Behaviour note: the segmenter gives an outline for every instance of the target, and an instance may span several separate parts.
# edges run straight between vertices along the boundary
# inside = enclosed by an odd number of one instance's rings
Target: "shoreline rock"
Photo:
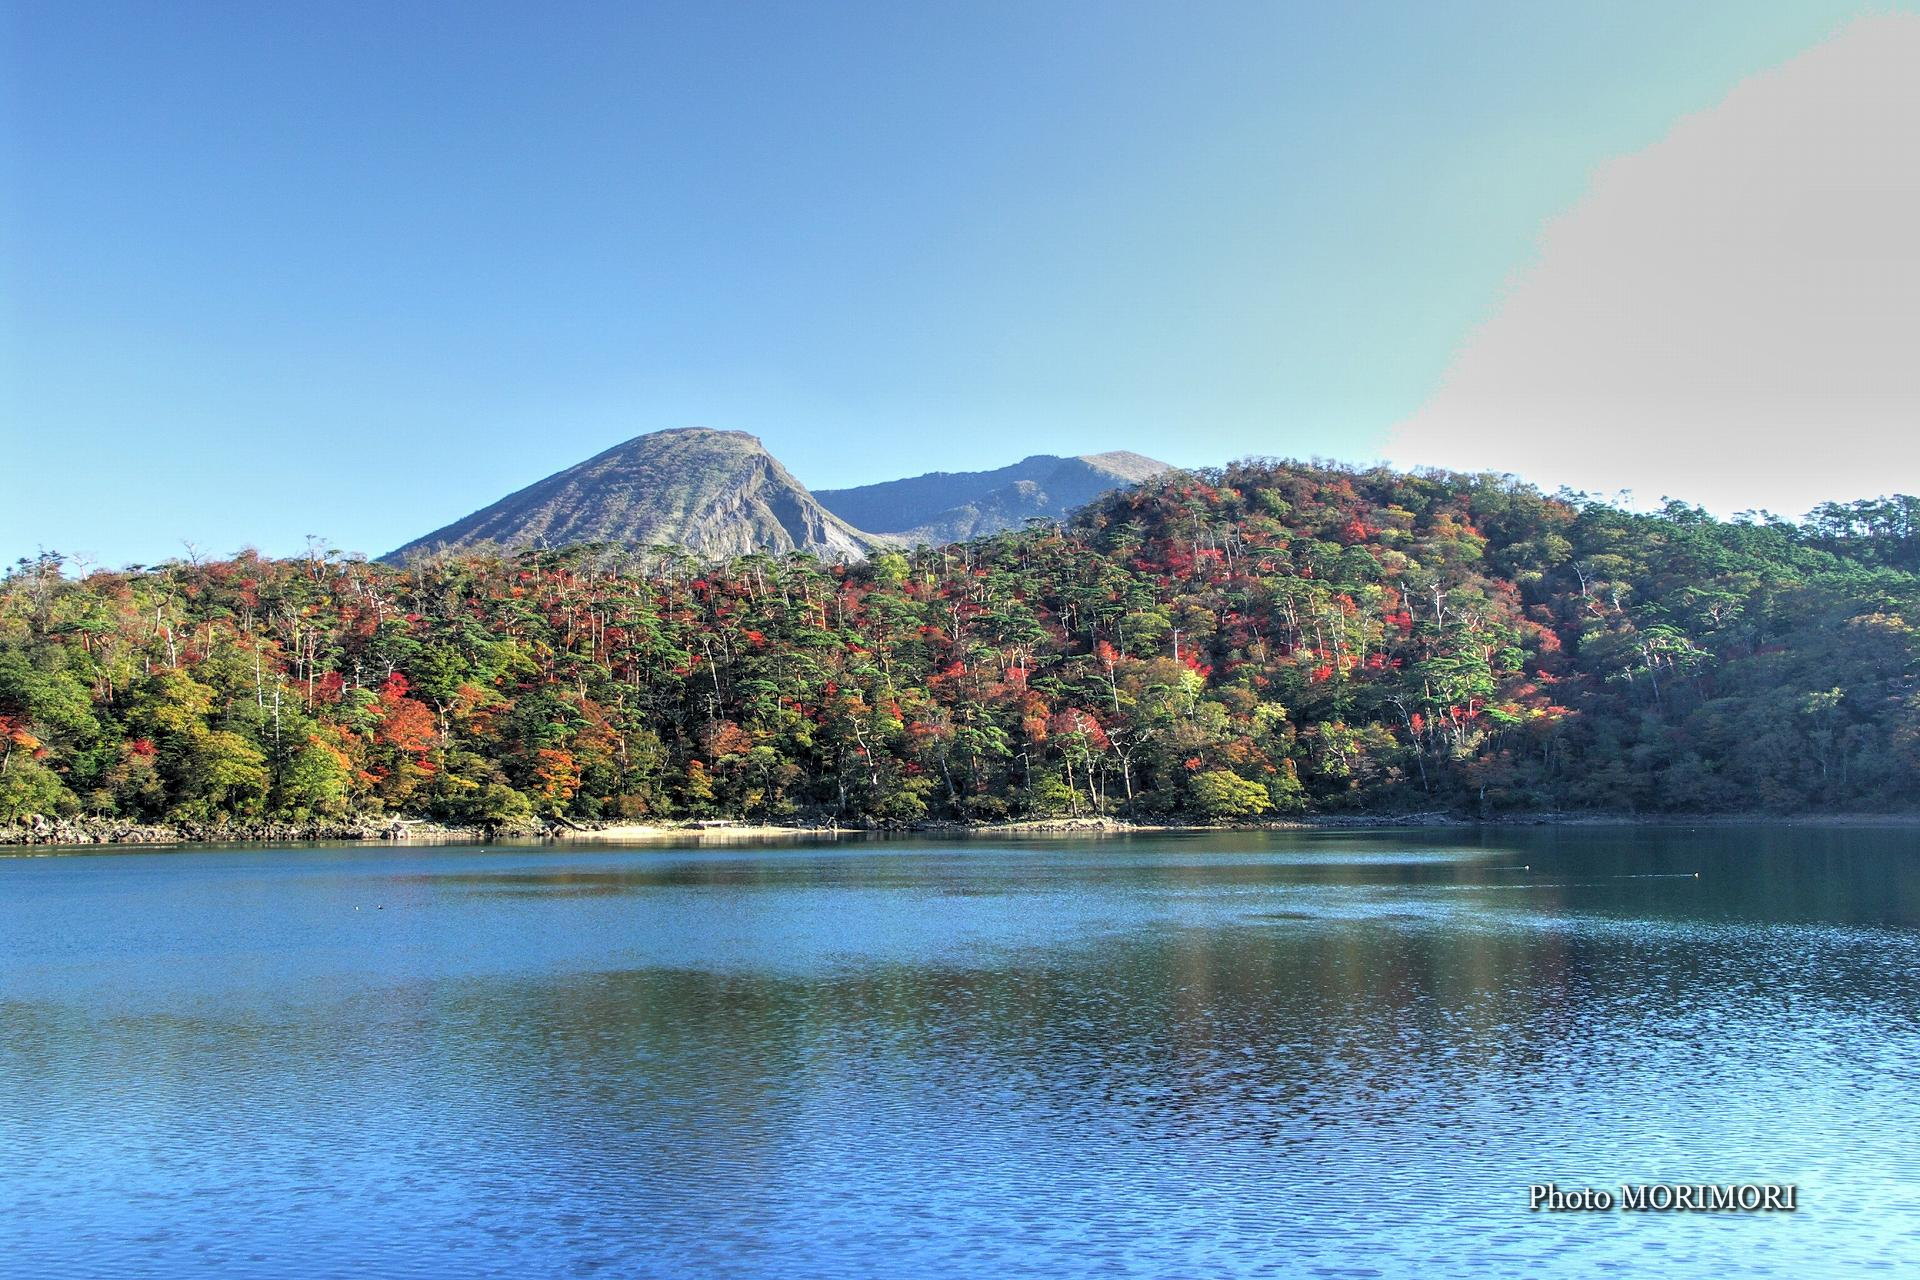
[[[125,819],[92,817],[66,818],[33,817],[10,824],[0,824],[0,845],[159,845],[208,843],[401,842],[424,836],[431,838],[490,838],[495,834],[482,827],[453,827],[425,820],[366,815],[304,821],[262,820],[231,822],[140,823]]]
[[[300,843],[315,842],[405,843],[495,842],[503,839],[544,840],[559,844],[624,841],[683,840],[711,841],[808,837],[928,835],[981,836],[1134,834],[1179,831],[1284,831],[1555,826],[1579,827],[1776,825],[1781,826],[1920,826],[1920,813],[1805,813],[1637,814],[1574,812],[1516,813],[1477,818],[1441,812],[1387,814],[1318,814],[1218,823],[1171,818],[1137,822],[1100,815],[987,822],[950,820],[842,825],[833,821],[777,823],[747,820],[686,820],[652,824],[578,819],[538,820],[529,823],[452,825],[418,817],[365,815],[303,821],[140,823],[125,819],[96,817],[54,818],[38,816],[0,825],[0,846],[65,846]]]

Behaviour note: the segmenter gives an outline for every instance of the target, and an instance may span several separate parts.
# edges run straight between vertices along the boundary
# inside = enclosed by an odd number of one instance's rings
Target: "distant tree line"
[[[321,550],[293,559],[192,560],[73,576],[56,555],[22,562],[0,584],[0,819],[85,812],[153,821],[388,813],[512,823],[540,814],[633,819],[721,816],[891,821],[1095,814],[1232,818],[1311,811],[1684,811],[1881,809],[1911,805],[1920,768],[1920,689],[1913,617],[1920,616],[1920,499],[1827,505],[1799,524],[1762,516],[1723,522],[1678,502],[1648,515],[1491,476],[1249,461],[1218,470],[1174,473],[1103,499],[1071,521],[844,566],[766,554],[704,564],[671,547],[626,552],[604,547],[437,559],[400,570]]]

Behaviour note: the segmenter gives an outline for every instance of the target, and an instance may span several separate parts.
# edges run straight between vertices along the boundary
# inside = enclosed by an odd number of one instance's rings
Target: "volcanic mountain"
[[[1166,465],[1134,453],[1117,452],[1071,457],[1038,455],[993,471],[943,473],[812,494],[767,452],[759,439],[744,432],[687,427],[637,437],[390,552],[383,560],[398,563],[442,549],[556,547],[587,542],[634,547],[675,543],[700,556],[717,558],[755,551],[805,551],[830,562],[860,559],[876,547],[944,543],[1018,527],[1030,517],[1060,518],[1107,490],[1129,485],[1168,469]]]
[[[702,556],[722,557],[760,550],[809,552],[828,561],[863,559],[871,541],[825,508],[767,452],[758,437],[739,431],[688,428],[660,431],[629,440],[395,550],[383,559],[398,563],[440,549],[489,544],[510,548],[547,547],[599,542],[630,546],[674,543]]]

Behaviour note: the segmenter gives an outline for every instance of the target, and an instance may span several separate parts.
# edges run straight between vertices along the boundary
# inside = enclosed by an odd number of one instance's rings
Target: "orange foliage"
[[[404,676],[394,673],[383,685],[379,696],[378,709],[380,720],[378,735],[380,741],[398,750],[416,755],[423,755],[432,748],[437,733],[433,712],[423,704],[406,696],[409,686]]]

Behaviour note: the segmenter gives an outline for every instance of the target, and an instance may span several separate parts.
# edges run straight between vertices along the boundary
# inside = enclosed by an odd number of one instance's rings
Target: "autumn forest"
[[[398,814],[511,829],[549,817],[645,821],[716,817],[874,825],[1075,815],[1222,820],[1305,813],[1446,811],[1469,817],[1544,812],[1881,811],[1909,805],[1920,765],[1920,499],[1824,506],[1805,520],[1718,520],[1678,502],[1650,515],[1490,477],[1248,461],[1221,470],[1173,473],[1105,497],[1067,522],[844,565],[764,554],[705,564],[669,547],[446,556],[395,569],[317,547],[305,557],[201,559],[83,574],[54,554],[19,563],[0,587],[0,821],[61,814],[186,823]]]

